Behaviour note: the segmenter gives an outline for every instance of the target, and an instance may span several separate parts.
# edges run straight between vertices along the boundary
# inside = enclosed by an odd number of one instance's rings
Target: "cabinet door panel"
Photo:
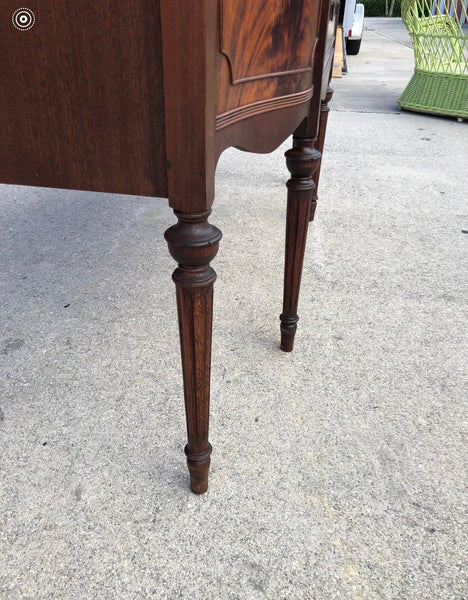
[[[289,75],[310,71],[315,39],[312,34],[314,29],[312,22],[314,0],[221,0],[221,42],[222,52],[229,61],[231,73],[231,81],[233,85],[262,78]]]

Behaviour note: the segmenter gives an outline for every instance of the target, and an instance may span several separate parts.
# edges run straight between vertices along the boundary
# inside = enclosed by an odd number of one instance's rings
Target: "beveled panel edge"
[[[299,69],[285,71],[275,72],[266,73],[237,79],[234,78],[233,68],[231,60],[226,50],[222,49],[223,56],[227,59],[229,66],[231,78],[231,85],[237,85],[264,79],[295,75],[310,72],[312,71],[312,67],[307,67]]]
[[[263,113],[269,112],[280,109],[299,105],[308,101],[313,97],[313,87],[306,90],[290,95],[271,98],[246,105],[231,110],[216,116],[215,122],[216,132],[228,126],[247,118]]]

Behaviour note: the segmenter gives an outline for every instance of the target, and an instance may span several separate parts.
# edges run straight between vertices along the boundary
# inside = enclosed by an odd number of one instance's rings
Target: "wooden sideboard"
[[[188,435],[186,453],[193,491],[200,494],[207,490],[211,448],[208,439],[213,285],[217,275],[210,265],[217,253],[222,233],[208,221],[214,199],[215,165],[223,150],[231,146],[255,153],[271,152],[293,132],[293,148],[285,154],[289,171],[283,314],[281,318],[281,349],[291,352],[297,325],[297,306],[308,223],[314,216],[321,154],[331,90],[327,89],[331,72],[338,0],[128,0],[72,3],[55,0],[26,0],[27,8],[16,0],[0,0],[0,48],[2,59],[0,90],[0,182],[5,183],[151,196],[167,198],[179,221],[165,233],[170,252],[178,264],[173,276],[176,285]]]

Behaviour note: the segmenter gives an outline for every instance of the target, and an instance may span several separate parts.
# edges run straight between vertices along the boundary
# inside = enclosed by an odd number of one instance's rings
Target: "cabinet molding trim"
[[[313,86],[304,91],[289,95],[272,98],[245,105],[218,115],[216,118],[216,129],[217,131],[244,119],[260,114],[288,107],[299,105],[307,102],[313,97]]]

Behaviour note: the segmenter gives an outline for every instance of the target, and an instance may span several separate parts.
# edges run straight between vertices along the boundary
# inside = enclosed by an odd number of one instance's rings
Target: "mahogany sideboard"
[[[137,0],[65,2],[58,0],[24,0],[0,0],[0,182],[5,183],[168,198],[178,220],[165,234],[170,253],[178,264],[173,276],[177,295],[188,440],[186,452],[192,490],[197,494],[207,490],[211,448],[208,438],[213,288],[216,275],[210,264],[217,254],[222,232],[208,221],[214,199],[215,167],[222,150],[232,146],[254,153],[272,152],[293,132],[293,148],[285,153],[289,172],[283,312],[281,316],[281,349],[291,352],[298,320],[297,307],[307,229],[315,210],[321,151],[331,90],[327,89],[331,70],[336,27],[337,0]]]

